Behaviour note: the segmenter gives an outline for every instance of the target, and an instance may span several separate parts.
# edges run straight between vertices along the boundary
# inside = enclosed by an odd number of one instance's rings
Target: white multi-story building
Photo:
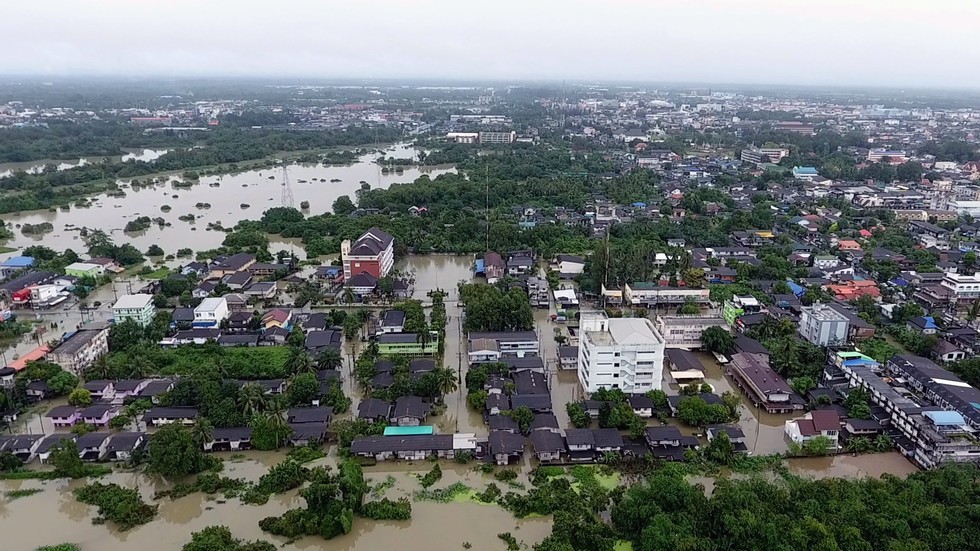
[[[741,151],[741,161],[756,164],[770,163],[777,164],[785,157],[790,154],[789,148],[771,147],[762,147],[760,148],[746,148]]]
[[[839,345],[847,342],[849,325],[848,319],[838,311],[828,306],[821,304],[815,304],[808,307],[802,307],[799,325],[799,333],[808,341],[819,346]]]
[[[728,331],[729,326],[723,316],[719,313],[706,312],[702,314],[687,315],[679,314],[673,314],[657,315],[656,320],[656,328],[663,337],[667,348],[697,349],[701,347],[701,336],[704,330],[713,326],[719,326]]]
[[[194,327],[213,327],[217,326],[230,315],[227,303],[224,297],[210,297],[203,300],[194,310],[194,321],[192,322]]]
[[[487,131],[481,131],[479,134],[479,142],[482,144],[506,144],[513,143],[516,139],[516,132],[514,131],[505,132]]]
[[[602,312],[582,313],[579,326],[580,340],[578,362],[578,378],[586,392],[594,392],[601,388],[618,388],[627,393],[642,393],[661,388],[665,347],[665,340],[658,332],[651,321],[645,318],[609,318]]]
[[[709,297],[710,289],[696,289],[680,287],[659,286],[653,283],[643,282],[635,282],[625,285],[624,299],[628,304],[637,306],[654,307],[661,305],[682,304],[691,300],[702,306],[710,303]]]
[[[952,273],[945,275],[940,285],[951,290],[956,300],[971,300],[980,297],[980,275],[964,275]]]
[[[153,297],[149,294],[134,294],[130,295],[125,295],[119,298],[112,308],[114,321],[116,323],[120,323],[130,318],[140,325],[145,327],[152,321],[155,311],[152,301]]]

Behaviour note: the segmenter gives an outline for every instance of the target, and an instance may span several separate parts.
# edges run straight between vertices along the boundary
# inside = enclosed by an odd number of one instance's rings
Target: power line
[[[288,166],[285,160],[283,160],[282,167],[282,206],[292,208],[294,207],[294,198],[292,189],[288,174]]]

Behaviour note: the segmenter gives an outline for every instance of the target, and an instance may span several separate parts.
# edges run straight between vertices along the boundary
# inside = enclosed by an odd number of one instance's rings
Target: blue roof
[[[31,267],[34,263],[34,258],[26,256],[15,256],[3,261],[0,265],[7,267]]]
[[[952,426],[965,425],[966,423],[964,418],[960,413],[953,411],[926,411],[922,414],[929,418],[934,424],[942,426]]]
[[[802,296],[805,292],[805,288],[794,282],[790,280],[787,280],[787,284],[793,293],[797,296]]]
[[[889,282],[892,284],[901,287],[905,287],[909,285],[908,281],[902,278],[895,278]]]
[[[647,204],[643,202],[635,202],[631,204],[633,205],[631,206],[641,208],[646,208],[647,206]]]
[[[813,167],[793,167],[793,174],[798,174],[817,175],[818,173],[817,169]]]
[[[476,259],[475,264],[475,273],[480,274],[485,273],[485,266],[484,259]]]
[[[938,329],[938,327],[935,322],[934,318],[931,316],[923,316],[923,318],[925,322],[925,328],[928,329]]]

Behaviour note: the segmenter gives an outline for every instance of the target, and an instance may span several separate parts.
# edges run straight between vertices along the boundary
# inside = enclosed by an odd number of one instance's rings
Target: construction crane
[[[288,164],[283,160],[282,167],[282,197],[281,201],[283,207],[294,208],[294,199],[292,187],[288,175]]]

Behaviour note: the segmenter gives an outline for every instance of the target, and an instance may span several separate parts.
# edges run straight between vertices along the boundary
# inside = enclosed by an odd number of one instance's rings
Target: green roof
[[[423,435],[430,435],[434,434],[434,426],[389,426],[384,429],[383,436],[400,436]]]

